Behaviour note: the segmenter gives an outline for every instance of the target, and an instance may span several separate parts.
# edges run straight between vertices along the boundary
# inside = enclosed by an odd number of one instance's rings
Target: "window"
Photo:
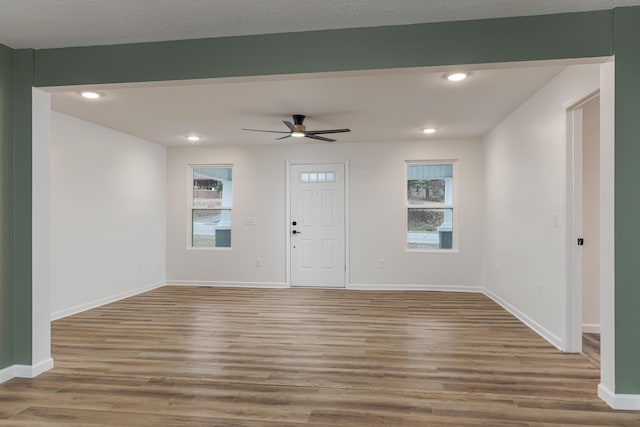
[[[453,217],[454,213],[453,196],[453,162],[441,163],[411,162],[407,165],[406,195],[407,235],[407,248],[413,250],[453,250]]]
[[[232,199],[232,166],[191,166],[190,171],[190,184],[192,188],[190,200],[190,248],[231,248],[231,221]]]
[[[335,182],[335,173],[331,171],[327,171],[325,172],[304,172],[300,173],[300,183],[316,183]]]

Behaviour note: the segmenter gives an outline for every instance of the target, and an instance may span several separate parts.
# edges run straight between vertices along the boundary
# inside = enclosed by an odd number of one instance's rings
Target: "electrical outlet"
[[[257,268],[261,268],[263,264],[262,258],[257,258],[256,261],[256,266]]]
[[[378,261],[379,270],[380,269],[384,269],[384,259],[382,258],[381,257]]]

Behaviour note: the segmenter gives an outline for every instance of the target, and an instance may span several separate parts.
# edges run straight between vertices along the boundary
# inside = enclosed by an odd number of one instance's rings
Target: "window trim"
[[[193,177],[194,169],[199,168],[230,168],[233,174],[234,166],[232,163],[217,163],[215,164],[187,164],[187,199],[186,203],[187,211],[187,250],[206,251],[228,251],[233,249],[233,234],[231,237],[231,247],[197,247],[193,246],[193,210],[229,210],[233,219],[233,202],[234,195],[233,184],[231,190],[231,194],[232,206],[220,206],[204,208],[194,208],[193,203]],[[233,220],[232,221],[231,234],[233,231]]]
[[[404,168],[403,187],[403,235],[403,246],[405,252],[455,254],[459,253],[458,234],[458,212],[459,208],[458,201],[458,196],[459,190],[457,186],[458,179],[457,178],[458,171],[457,170],[457,159],[431,159],[429,160],[405,160]],[[452,164],[452,182],[453,192],[451,204],[435,202],[427,202],[421,205],[409,205],[408,194],[408,169],[411,164]],[[409,209],[452,209],[452,249],[428,248],[409,248],[408,235],[408,215]]]

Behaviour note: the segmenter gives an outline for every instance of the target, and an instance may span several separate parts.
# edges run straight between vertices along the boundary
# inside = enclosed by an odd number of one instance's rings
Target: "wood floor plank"
[[[545,425],[640,426],[640,412],[613,411],[596,396],[599,379],[598,361],[593,355],[563,354],[483,295],[462,293],[353,291],[322,289],[253,289],[168,286],[53,322],[51,346],[56,368],[34,379],[14,379],[0,385],[0,426],[282,426],[286,427],[315,426],[541,426]]]

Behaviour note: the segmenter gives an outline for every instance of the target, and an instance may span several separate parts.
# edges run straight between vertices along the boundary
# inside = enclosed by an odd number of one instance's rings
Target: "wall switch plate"
[[[257,268],[261,268],[263,264],[263,262],[262,258],[257,258],[256,261],[256,266]]]

